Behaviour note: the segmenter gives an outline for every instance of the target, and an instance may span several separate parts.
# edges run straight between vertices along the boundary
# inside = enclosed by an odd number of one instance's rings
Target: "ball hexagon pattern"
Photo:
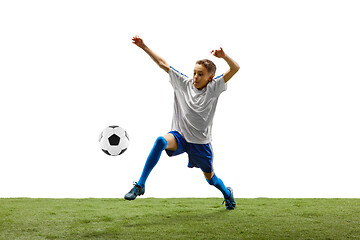
[[[129,143],[129,137],[127,132],[122,128],[118,126],[114,125],[112,126],[106,127],[101,133],[99,139],[99,143],[102,150],[102,151],[108,155],[112,156],[116,156],[120,155],[126,151],[128,147]]]

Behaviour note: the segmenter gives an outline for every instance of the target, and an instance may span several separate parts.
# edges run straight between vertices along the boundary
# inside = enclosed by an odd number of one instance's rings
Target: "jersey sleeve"
[[[227,90],[227,82],[226,84],[223,75],[220,75],[212,80],[209,84],[209,88],[213,95],[218,96],[223,92]]]
[[[186,87],[186,83],[189,79],[188,77],[177,70],[171,66],[170,65],[169,72],[170,82],[174,89],[185,89]]]

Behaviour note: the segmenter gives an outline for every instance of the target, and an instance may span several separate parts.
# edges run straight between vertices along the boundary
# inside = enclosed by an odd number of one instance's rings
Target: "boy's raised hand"
[[[170,65],[162,58],[154,52],[147,46],[145,44],[143,40],[137,35],[132,38],[132,43],[136,45],[146,52],[159,67],[168,73],[169,71]]]
[[[225,57],[225,53],[221,47],[220,48],[219,50],[212,50],[211,53],[213,55],[216,57],[220,58],[224,58]]]
[[[216,57],[224,59],[227,63],[229,65],[230,69],[224,73],[224,79],[225,83],[229,81],[233,76],[240,68],[240,66],[231,58],[226,54],[225,53],[221,47],[220,48],[219,50],[212,50],[211,53],[213,55]]]
[[[138,47],[143,48],[145,45],[142,39],[137,35],[132,38],[133,44],[137,45]]]

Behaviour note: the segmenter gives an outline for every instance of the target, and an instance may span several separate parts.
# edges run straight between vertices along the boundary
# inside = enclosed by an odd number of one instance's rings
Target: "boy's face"
[[[214,75],[209,74],[208,70],[202,65],[200,64],[196,64],[194,70],[193,81],[194,87],[200,90],[202,89],[211,81],[214,76]]]

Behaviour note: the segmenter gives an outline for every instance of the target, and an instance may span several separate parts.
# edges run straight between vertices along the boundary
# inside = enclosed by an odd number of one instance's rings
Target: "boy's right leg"
[[[168,134],[164,135],[164,137],[159,137],[157,138],[153,147],[148,157],[146,162],[141,176],[138,182],[134,184],[134,187],[123,197],[127,200],[134,200],[137,196],[142,195],[144,194],[145,190],[145,183],[150,173],[157,163],[159,161],[162,151],[166,149],[171,150],[176,150],[177,146],[177,144],[176,140],[172,134],[168,133]]]
[[[167,148],[167,150],[176,151],[177,149],[177,141],[172,133],[168,133],[163,136],[167,142],[166,150]]]
[[[142,187],[146,186],[145,185],[145,183],[150,173],[155,166],[158,162],[162,153],[162,151],[166,148],[167,144],[167,142],[165,138],[163,137],[158,137],[155,142],[153,147],[147,159],[140,178],[138,182],[138,186],[139,185]]]

